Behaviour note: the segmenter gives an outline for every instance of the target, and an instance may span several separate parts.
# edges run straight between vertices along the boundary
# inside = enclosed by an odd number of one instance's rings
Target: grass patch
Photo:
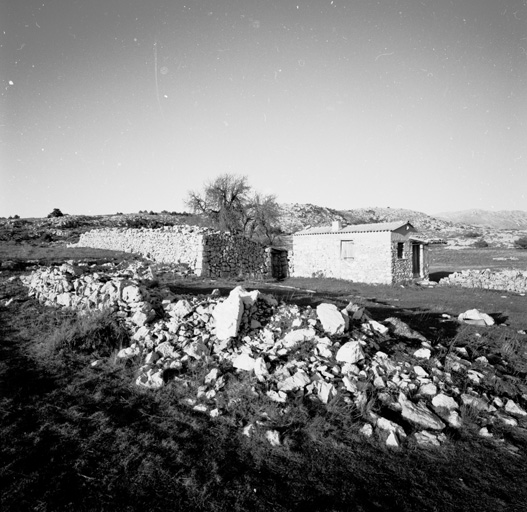
[[[507,270],[511,269],[522,270],[527,270],[527,252],[516,249],[509,249],[489,247],[468,247],[456,250],[454,249],[448,249],[444,246],[438,245],[432,245],[430,248],[430,273],[443,272],[451,272],[472,269],[476,269]]]

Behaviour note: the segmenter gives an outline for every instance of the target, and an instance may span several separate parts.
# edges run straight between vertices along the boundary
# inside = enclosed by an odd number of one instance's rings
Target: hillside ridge
[[[493,211],[481,209],[469,209],[460,211],[448,212],[441,212],[433,215],[436,217],[458,224],[468,224],[476,226],[498,229],[527,229],[527,211],[519,210],[507,210]]]

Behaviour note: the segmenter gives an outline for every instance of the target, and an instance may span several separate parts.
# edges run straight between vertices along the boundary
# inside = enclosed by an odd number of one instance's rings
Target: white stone
[[[462,425],[462,420],[460,415],[459,414],[456,410],[450,410],[450,411],[440,414],[439,414],[451,427],[460,429]]]
[[[267,440],[271,445],[272,446],[279,446],[280,444],[280,435],[278,431],[274,430],[267,430],[265,436]]]
[[[359,431],[360,433],[366,437],[371,437],[373,434],[373,426],[368,423],[367,423],[363,425]]]
[[[118,352],[117,357],[121,359],[128,359],[137,356],[141,354],[141,349],[138,345],[134,344],[129,347],[122,349]]]
[[[381,376],[377,376],[374,380],[373,383],[374,387],[378,389],[382,389],[382,388],[386,387],[386,385],[382,377]]]
[[[255,359],[250,356],[250,355],[246,353],[242,353],[233,359],[233,365],[235,368],[247,371],[253,371],[255,364]]]
[[[287,395],[285,392],[281,391],[277,392],[273,390],[269,390],[266,394],[270,399],[276,402],[281,403],[285,403],[287,399]]]
[[[269,374],[265,361],[263,357],[259,357],[255,360],[254,364],[254,368],[253,368],[255,375],[260,382],[264,381],[268,378]]]
[[[323,380],[319,380],[312,383],[312,385],[322,403],[327,404],[330,398],[336,394],[336,390],[333,384],[328,383]]]
[[[368,322],[372,329],[377,332],[384,335],[384,334],[388,333],[389,329],[385,326],[374,320],[369,320]]]
[[[219,372],[219,368],[212,368],[207,374],[204,379],[205,384],[209,384],[213,383],[217,380]]]
[[[493,399],[493,403],[496,407],[501,408],[504,406],[504,403],[502,399],[498,397],[496,397]]]
[[[415,404],[406,398],[403,392],[399,394],[398,402],[401,406],[401,414],[404,419],[415,425],[424,429],[433,430],[442,430],[445,428],[445,424],[436,416],[423,404]]]
[[[141,291],[139,287],[135,285],[127,285],[122,291],[122,298],[126,303],[142,302],[143,298]]]
[[[347,375],[342,378],[342,381],[347,391],[348,391],[354,394],[358,392],[358,388],[355,380],[350,379]]]
[[[505,405],[504,410],[509,414],[516,417],[523,417],[527,416],[527,412],[517,405],[513,400],[509,399]]]
[[[260,295],[260,293],[257,289],[250,292],[246,291],[242,286],[236,286],[230,293],[230,295],[237,296],[241,299],[245,306],[250,307],[256,302]]]
[[[304,370],[298,370],[295,374],[278,383],[277,387],[279,391],[295,391],[299,389],[302,389],[309,384],[311,380]]]
[[[182,299],[175,302],[177,303],[172,304],[167,308],[171,316],[178,318],[183,318],[189,314],[192,310],[192,306],[188,300]]]
[[[428,360],[430,358],[431,354],[431,353],[430,349],[426,348],[420,348],[414,352],[413,356],[420,359],[424,359]]]
[[[155,312],[152,310],[148,312],[149,313],[140,310],[136,311],[132,317],[132,322],[138,326],[143,326],[150,321],[155,317]]]
[[[422,377],[429,377],[429,374],[420,366],[417,365],[413,367],[413,369],[417,376]]]
[[[462,394],[460,397],[463,405],[472,407],[479,411],[488,411],[488,404],[485,399],[471,395],[466,394]]]
[[[449,410],[453,410],[459,407],[457,403],[453,398],[443,394],[438,394],[432,399],[432,403],[435,408],[443,408]]]
[[[391,433],[396,434],[401,438],[405,438],[406,434],[401,426],[394,422],[387,419],[383,417],[378,417],[376,421],[376,427],[380,429]]]
[[[307,340],[313,339],[316,335],[314,329],[310,328],[305,328],[301,329],[298,329],[288,332],[282,340],[282,345],[287,348],[291,348],[298,344],[303,342]]]
[[[458,321],[472,325],[485,326],[491,326],[495,324],[494,319],[487,314],[483,313],[476,309],[471,309],[473,310],[468,310],[458,316]]]
[[[419,395],[431,397],[435,397],[437,394],[437,387],[435,384],[431,383],[426,383],[428,384],[423,384],[419,389]]]
[[[150,389],[158,389],[162,387],[164,383],[163,381],[162,374],[163,374],[162,370],[153,370],[151,369],[139,375],[136,380],[136,385]]]
[[[518,425],[518,421],[515,419],[511,417],[501,413],[497,413],[496,416],[501,422],[508,426],[510,426],[514,427]]]
[[[490,433],[487,427],[482,427],[478,432],[478,434],[482,437],[486,437],[488,438],[493,437],[492,433]]]
[[[335,356],[337,361],[346,363],[353,364],[364,359],[364,353],[361,346],[360,342],[356,341],[350,341],[342,345]]]
[[[61,305],[65,307],[71,307],[72,303],[72,297],[70,293],[66,293],[59,294],[56,299],[57,304]]]
[[[254,428],[254,424],[250,423],[243,428],[242,433],[245,436],[250,437],[255,427]]]
[[[437,435],[427,431],[421,431],[414,434],[414,438],[419,445],[426,446],[440,446],[441,444]]]
[[[244,308],[242,300],[238,294],[231,292],[228,298],[216,306],[213,312],[213,316],[215,321],[216,332],[216,336],[221,342],[237,335]]]
[[[325,332],[331,335],[343,334],[345,330],[346,324],[345,320],[342,314],[338,309],[336,305],[327,303],[324,303],[317,306],[317,315]]]
[[[394,432],[390,432],[387,437],[385,442],[386,446],[392,447],[396,448],[399,447],[399,442]]]
[[[191,357],[196,359],[200,359],[204,357],[209,355],[209,350],[205,344],[201,340],[197,340],[192,342],[188,345],[183,348],[183,352]]]

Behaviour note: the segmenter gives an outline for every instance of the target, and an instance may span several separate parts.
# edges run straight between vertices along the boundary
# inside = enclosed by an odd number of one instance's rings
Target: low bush
[[[515,247],[519,248],[520,249],[527,249],[527,236],[525,236],[518,238],[514,243]]]
[[[480,239],[473,243],[472,246],[478,248],[485,248],[489,246],[488,241],[487,243],[484,239]]]

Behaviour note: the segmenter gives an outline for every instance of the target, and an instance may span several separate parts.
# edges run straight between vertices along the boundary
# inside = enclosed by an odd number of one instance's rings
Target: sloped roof
[[[412,224],[407,221],[395,221],[391,222],[350,225],[337,231],[333,231],[331,226],[324,226],[308,228],[293,234],[296,235],[313,235],[320,234],[343,233],[358,233],[373,232],[394,231],[409,224],[413,228]]]

